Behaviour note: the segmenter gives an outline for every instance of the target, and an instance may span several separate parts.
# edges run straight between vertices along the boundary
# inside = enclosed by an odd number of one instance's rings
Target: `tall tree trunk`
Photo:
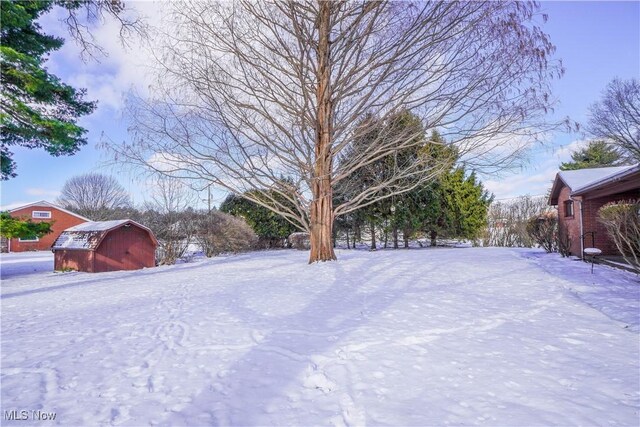
[[[404,246],[405,248],[409,248],[409,237],[411,233],[411,230],[406,228],[402,230],[404,231],[403,232]]]
[[[347,228],[346,230],[346,243],[347,249],[350,249],[349,231]]]
[[[431,231],[430,236],[431,242],[431,246],[434,247],[437,245],[437,239],[436,241],[437,236],[437,232],[435,231]]]
[[[337,240],[337,230],[335,226],[335,224],[332,228],[332,245],[334,249],[336,248]]]
[[[359,221],[354,224],[354,232],[353,245],[353,249],[356,249],[356,242],[362,240],[361,233],[361,229]]]
[[[393,229],[393,239],[394,243],[393,247],[394,249],[398,249],[399,245],[398,244],[398,230],[397,226],[394,226]]]
[[[318,59],[317,80],[317,90],[316,94],[317,102],[315,160],[312,187],[313,200],[311,204],[310,221],[310,243],[311,247],[309,263],[320,261],[327,261],[336,259],[332,243],[333,214],[332,197],[332,154],[331,156],[333,108],[331,100],[331,94],[330,79],[331,75],[330,52],[330,23],[331,1],[319,1],[318,32],[319,36],[317,54]]]
[[[389,235],[387,227],[385,225],[384,230],[384,243],[383,247],[385,250],[388,246],[388,235]]]
[[[371,250],[376,250],[376,244],[375,225],[373,221],[370,223],[371,231]]]

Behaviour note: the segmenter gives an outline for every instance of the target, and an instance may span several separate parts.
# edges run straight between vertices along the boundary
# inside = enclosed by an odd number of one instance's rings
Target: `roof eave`
[[[557,173],[553,183],[551,191],[549,197],[548,204],[551,206],[556,206],[558,203],[559,194],[562,188],[562,186],[566,186],[570,188],[564,181],[559,173]]]
[[[584,194],[597,189],[606,185],[625,178],[630,175],[640,172],[640,162],[639,164],[607,177],[603,180],[590,183],[586,185],[571,192],[571,196],[575,196],[584,195]]]

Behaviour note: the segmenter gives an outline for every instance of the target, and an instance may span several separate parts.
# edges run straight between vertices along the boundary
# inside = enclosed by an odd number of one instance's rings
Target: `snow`
[[[584,169],[565,171],[560,171],[559,174],[563,181],[575,192],[586,186],[605,179],[610,176],[635,167],[638,165],[633,165],[631,166],[627,166],[609,167]]]
[[[638,425],[640,406],[639,342],[640,284],[636,275],[598,265],[590,275],[590,265],[529,249],[480,248],[338,251],[339,262],[308,265],[306,251],[266,251],[130,272],[88,273],[51,273],[51,253],[2,255],[1,309],[2,331],[1,365],[3,425],[29,425],[6,419],[6,410],[55,412],[55,421],[37,422],[31,418],[31,425],[490,425]]]
[[[118,220],[91,222],[86,222],[69,228],[63,231],[53,244],[53,249],[88,249],[95,250],[102,240],[106,232],[127,223],[132,223],[148,231],[149,229],[128,219]]]
[[[131,221],[127,219],[121,220],[102,221],[90,222],[86,222],[69,228],[65,231],[77,231],[82,232],[101,231],[105,231],[110,230],[120,225],[121,225]]]

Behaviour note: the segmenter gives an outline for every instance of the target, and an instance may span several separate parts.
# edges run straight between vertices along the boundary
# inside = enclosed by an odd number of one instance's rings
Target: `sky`
[[[3,210],[40,200],[55,201],[66,180],[79,174],[96,172],[113,175],[130,192],[135,203],[143,203],[149,196],[149,187],[140,176],[126,172],[109,164],[109,157],[100,146],[103,141],[129,141],[123,109],[125,96],[131,89],[144,93],[150,82],[149,65],[152,61],[147,50],[141,47],[134,38],[127,47],[123,47],[118,36],[118,26],[110,20],[92,29],[95,39],[109,56],[82,60],[79,47],[70,39],[59,51],[52,54],[46,64],[47,69],[70,85],[87,89],[87,99],[99,101],[95,113],[80,119],[79,123],[88,130],[88,144],[73,156],[52,157],[43,150],[13,147],[18,176],[0,184],[0,205]],[[599,100],[607,84],[614,78],[640,78],[640,2],[542,2],[541,12],[548,14],[548,22],[542,26],[557,48],[555,57],[562,60],[566,72],[562,79],[553,82],[553,95],[559,102],[549,119],[561,119],[566,117],[583,124],[587,122],[589,105]],[[548,145],[534,147],[528,160],[522,168],[494,176],[481,176],[484,186],[494,194],[497,201],[524,195],[544,195],[548,190],[561,162],[569,160],[571,152],[585,144],[586,135],[558,131],[550,136]],[[45,33],[68,37],[59,19],[61,11],[54,11],[40,20]],[[130,1],[126,2],[152,22],[158,19],[158,7],[150,2]],[[217,205],[225,198],[225,192],[213,191],[213,203]],[[204,191],[199,197],[203,208],[206,203],[207,195]]]

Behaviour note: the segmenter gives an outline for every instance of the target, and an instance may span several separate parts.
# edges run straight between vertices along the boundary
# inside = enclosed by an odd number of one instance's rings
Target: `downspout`
[[[578,199],[580,200],[577,200],[580,206],[580,236],[581,250],[580,259],[584,259],[584,240],[583,219],[583,207],[582,198]]]

